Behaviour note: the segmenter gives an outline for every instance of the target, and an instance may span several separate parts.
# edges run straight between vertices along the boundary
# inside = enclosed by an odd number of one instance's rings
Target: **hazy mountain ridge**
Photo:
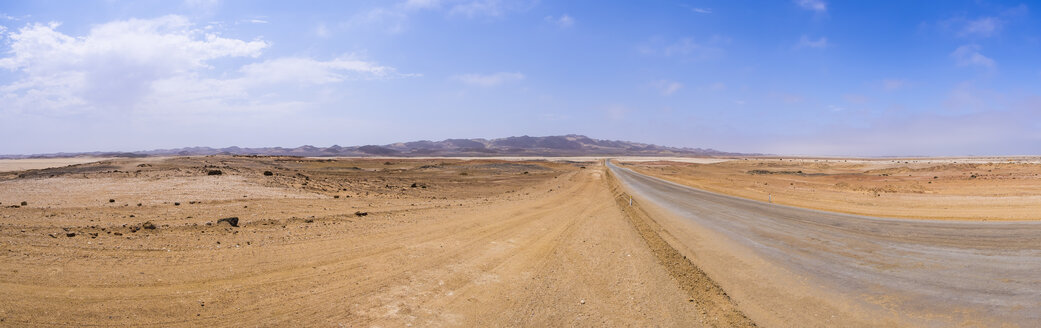
[[[205,155],[267,155],[321,157],[367,157],[390,156],[413,157],[438,156],[453,157],[528,156],[735,156],[748,154],[724,152],[712,149],[672,147],[626,141],[593,139],[582,135],[571,135],[534,137],[526,136],[491,139],[448,139],[440,141],[425,140],[378,145],[317,147],[308,145],[293,148],[275,147],[243,148],[235,146],[223,148],[201,147],[191,147],[129,152],[89,152],[24,155],[0,155],[0,158],[35,158],[88,156],[111,157],[180,156]]]

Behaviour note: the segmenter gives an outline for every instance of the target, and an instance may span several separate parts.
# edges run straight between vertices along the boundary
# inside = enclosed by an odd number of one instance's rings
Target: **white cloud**
[[[260,19],[252,19],[248,20],[250,23],[259,24],[265,24],[269,23],[268,21]]]
[[[1000,19],[993,17],[985,17],[974,20],[968,21],[958,35],[965,36],[989,37],[996,34],[1002,26],[1002,22]]]
[[[796,44],[796,48],[813,48],[820,49],[827,48],[829,44],[826,37],[822,37],[818,39],[814,40],[805,35],[803,35],[800,39],[798,43]]]
[[[500,73],[486,74],[466,74],[454,76],[453,79],[472,86],[491,87],[497,86],[509,82],[522,80],[526,77],[523,74],[514,72],[498,72]]]
[[[974,44],[969,44],[958,47],[951,55],[951,56],[956,62],[958,66],[978,66],[988,68],[992,68],[996,65],[994,60],[985,56],[980,53],[981,46]]]
[[[822,0],[793,0],[797,5],[804,9],[813,11],[819,13],[825,13],[827,10],[827,4]]]
[[[696,13],[703,14],[710,14],[714,12],[709,8],[704,8],[692,7],[691,10],[692,11]]]
[[[398,77],[392,68],[347,57],[324,61],[307,58],[275,58],[238,67],[214,67],[214,60],[225,58],[257,58],[270,44],[262,40],[242,40],[224,37],[204,28],[199,28],[182,16],[165,16],[153,19],[133,19],[106,23],[94,26],[83,36],[70,36],[58,31],[59,24],[30,24],[10,34],[8,56],[0,58],[0,68],[10,70],[17,76],[13,82],[0,86],[0,99],[5,104],[0,111],[44,115],[57,115],[73,113],[153,112],[158,108],[165,108],[171,111],[196,110],[220,111],[249,105],[258,109],[279,107],[278,103],[294,103],[293,94],[285,94],[259,102],[258,92],[267,92],[276,84],[329,84],[352,79]]]
[[[681,89],[684,86],[680,83],[675,81],[663,80],[659,80],[654,83],[655,87],[658,88],[661,94],[667,96],[671,95]]]
[[[548,22],[556,25],[562,28],[568,28],[574,25],[575,21],[571,16],[565,14],[558,17],[547,16],[543,19]]]

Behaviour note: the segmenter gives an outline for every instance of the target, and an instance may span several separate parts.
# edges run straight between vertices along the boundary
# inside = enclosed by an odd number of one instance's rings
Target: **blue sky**
[[[441,0],[282,2],[192,0],[188,1],[79,2],[57,1],[0,2],[0,140],[0,154],[132,150],[194,146],[272,146],[380,144],[407,140],[568,134],[732,151],[811,155],[980,155],[1041,153],[1041,27],[1034,3],[983,1],[625,1]]]

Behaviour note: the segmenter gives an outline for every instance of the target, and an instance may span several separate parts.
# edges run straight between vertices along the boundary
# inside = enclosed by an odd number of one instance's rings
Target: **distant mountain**
[[[426,140],[379,145],[317,147],[308,145],[294,148],[271,147],[257,148],[243,148],[234,146],[225,148],[196,147],[129,152],[101,152],[63,153],[28,155],[0,155],[0,158],[34,158],[90,156],[105,157],[185,156],[212,155],[261,155],[327,157],[379,157],[383,156],[406,157],[424,157],[429,156],[462,157],[521,156],[736,156],[756,154],[729,153],[712,149],[671,147],[625,141],[599,140],[580,135],[537,137],[525,136],[494,139],[448,139],[440,141],[430,141]]]

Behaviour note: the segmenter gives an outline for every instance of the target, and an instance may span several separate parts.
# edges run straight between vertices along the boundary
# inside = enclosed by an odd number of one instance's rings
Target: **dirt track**
[[[0,185],[0,300],[0,325],[241,326],[408,326],[697,326],[721,323],[704,301],[694,299],[681,287],[615,203],[602,167],[596,164],[512,163],[481,161],[344,161],[217,158],[174,159],[144,163],[123,160],[8,175]],[[217,217],[240,216],[239,228],[216,222]],[[207,170],[223,169],[223,176],[207,176]],[[28,206],[7,207],[26,198]],[[157,229],[140,228],[146,220]],[[264,170],[275,170],[273,177],[260,174]]]
[[[612,166],[612,171],[635,196],[639,205],[654,216],[667,232],[666,238],[725,288],[752,320],[767,326],[1035,326],[1041,323],[1041,231],[1041,222],[965,222],[883,219],[808,210],[710,193],[649,177]]]

